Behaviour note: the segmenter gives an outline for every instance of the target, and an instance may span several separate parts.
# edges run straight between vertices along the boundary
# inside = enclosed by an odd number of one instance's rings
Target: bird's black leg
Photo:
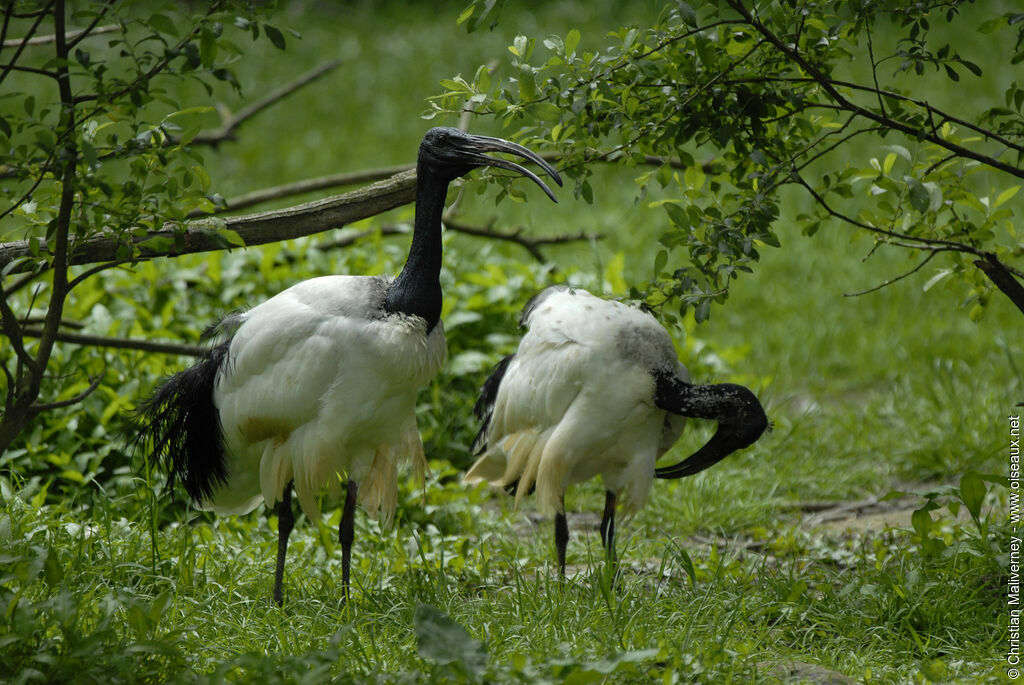
[[[351,551],[354,540],[354,519],[358,487],[357,481],[349,479],[347,483],[347,492],[342,516],[339,526],[339,542],[342,547],[342,565],[344,598],[347,602],[349,595],[349,586]]]
[[[613,565],[616,561],[615,542],[614,538],[615,534],[615,516],[616,494],[609,490],[606,494],[605,506],[600,528],[602,543],[606,551],[607,558]]]
[[[567,522],[563,503],[563,510],[556,513],[555,518],[555,540],[556,550],[560,571],[561,577],[565,579],[566,554],[566,550],[569,537]]]
[[[294,526],[294,515],[291,502],[292,492],[292,485],[290,481],[285,488],[281,500],[278,504],[278,531],[279,535],[273,594],[273,599],[278,606],[283,605],[283,596],[282,592],[283,576],[286,555],[289,536]]]

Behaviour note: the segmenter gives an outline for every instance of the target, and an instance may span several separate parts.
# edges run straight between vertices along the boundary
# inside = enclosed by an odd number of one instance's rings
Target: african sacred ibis
[[[416,392],[438,372],[446,358],[446,343],[440,317],[443,299],[440,285],[442,212],[449,182],[481,166],[497,166],[529,177],[555,201],[554,194],[536,174],[511,161],[487,156],[485,152],[511,153],[537,163],[561,186],[561,179],[552,167],[526,148],[502,139],[473,135],[449,127],[428,130],[419,148],[414,230],[407,262],[398,276],[324,276],[303,281],[241,314],[230,316],[212,328],[225,339],[193,366],[167,379],[137,411],[137,443],[149,461],[167,469],[170,486],[180,482],[196,506],[222,514],[244,514],[262,502],[279,508],[279,536],[273,595],[279,605],[282,600],[282,579],[288,539],[294,523],[291,499],[293,486],[303,512],[311,519],[319,515],[318,496],[345,498],[339,533],[342,555],[344,593],[347,598],[355,502],[390,524],[396,505],[398,463],[408,458],[421,476],[426,464],[415,415]]]
[[[542,291],[526,305],[520,323],[528,328],[515,353],[501,360],[485,383],[474,410],[483,423],[472,448],[479,458],[464,477],[469,482],[485,480],[514,492],[517,504],[535,489],[540,512],[555,515],[555,542],[561,575],[565,575],[565,552],[569,537],[563,499],[567,486],[601,475],[607,493],[600,532],[609,559],[614,560],[614,521],[617,502],[627,514],[637,511],[645,502],[653,478],[678,478],[698,473],[758,439],[769,423],[758,398],[747,388],[734,384],[692,385],[684,365],[677,359],[670,335],[649,312],[623,303],[599,298],[582,289],[555,286]],[[675,443],[683,428],[685,417],[717,420],[717,431],[701,449],[677,465],[655,469],[655,461]]]

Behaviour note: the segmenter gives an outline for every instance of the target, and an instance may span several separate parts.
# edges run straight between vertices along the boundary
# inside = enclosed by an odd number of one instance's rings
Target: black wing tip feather
[[[481,420],[481,426],[473,442],[472,451],[474,456],[481,454],[486,447],[486,434],[492,415],[499,388],[509,365],[515,355],[511,354],[500,360],[494,367],[482,387],[479,397],[473,407],[473,412],[476,417]]]
[[[218,371],[227,358],[230,341],[226,341],[209,349],[207,354],[190,367],[165,379],[156,390],[133,411],[130,417],[135,433],[130,441],[134,454],[142,455],[149,464],[166,471],[168,488],[172,489],[180,483],[194,503],[199,503],[211,496],[216,489],[227,481],[226,461],[222,446],[222,431],[218,412],[213,401],[213,391]]]

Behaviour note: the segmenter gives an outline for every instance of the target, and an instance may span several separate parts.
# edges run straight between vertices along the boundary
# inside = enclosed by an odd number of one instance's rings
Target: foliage
[[[600,511],[603,491],[598,481],[574,488],[568,494],[572,580],[558,583],[551,561],[550,522],[459,479],[475,429],[469,409],[489,366],[511,350],[519,336],[514,320],[526,299],[542,286],[563,279],[607,294],[625,295],[666,251],[663,276],[679,266],[656,238],[666,230],[643,205],[672,197],[648,183],[646,201],[633,208],[636,173],[613,165],[590,165],[588,178],[596,203],[573,202],[568,192],[557,205],[503,202],[474,182],[463,186],[464,219],[537,234],[586,229],[609,237],[600,244],[549,248],[553,268],[526,263],[520,248],[451,233],[445,235],[444,316],[452,358],[443,376],[421,394],[418,416],[434,474],[424,491],[401,482],[398,518],[391,532],[358,514],[353,603],[343,606],[339,578],[338,511],[299,524],[291,538],[284,610],[269,601],[277,527],[272,511],[217,518],[189,508],[131,470],[120,435],[121,415],[165,375],[189,363],[189,357],[57,343],[43,401],[71,400],[103,371],[103,384],[80,403],[41,414],[0,458],[0,679],[77,682],[778,682],[772,665],[796,659],[843,672],[863,682],[1002,682],[1006,624],[1005,491],[988,483],[978,519],[987,526],[988,546],[961,501],[964,474],[997,472],[1006,445],[991,421],[1021,395],[1015,318],[997,303],[989,307],[986,336],[934,295],[959,296],[954,277],[842,300],[838,283],[861,288],[907,268],[900,252],[875,251],[869,262],[837,256],[871,251],[869,241],[822,229],[811,240],[801,237],[798,214],[811,212],[795,193],[780,195],[780,219],[772,228],[787,249],[763,252],[756,277],[732,282],[730,305],[697,328],[692,317],[667,320],[694,378],[732,380],[758,388],[777,429],[766,440],[702,475],[676,484],[657,483],[648,508],[621,527],[620,557],[626,565],[612,593],[593,520],[582,512]],[[517,33],[543,36],[577,27],[582,44],[638,17],[645,8],[613,2],[535,4],[529,12],[507,12],[493,32],[456,35],[458,7],[298,4],[277,22],[302,26],[284,61],[268,40],[246,47],[246,60],[234,64],[246,93],[332,55],[349,63],[317,90],[265,114],[246,135],[203,154],[211,191],[225,195],[366,164],[409,162],[426,125],[416,117],[437,79],[504,54]],[[402,265],[408,236],[388,237],[375,231],[348,249],[326,248],[315,239],[119,267],[82,280],[63,314],[93,336],[195,342],[206,324],[308,277],[325,273],[391,273]],[[855,534],[805,528],[794,512],[807,505],[920,488],[930,523],[926,543],[907,516],[907,524]],[[480,649],[421,655],[422,613]],[[174,101],[200,102],[205,89],[175,78],[162,84]],[[702,443],[703,427],[691,425],[668,461]],[[846,156],[865,168],[890,152],[857,147]],[[998,71],[952,42],[984,69],[983,86],[1003,92]],[[216,99],[236,108],[242,101],[228,82],[214,82]],[[389,227],[409,222],[408,208],[382,218]],[[503,136],[500,121],[474,121],[485,132]],[[960,68],[959,89],[978,84]]]
[[[201,12],[155,12],[138,4],[107,2],[84,3],[68,9],[63,0],[50,3],[11,2],[4,5],[2,39],[21,31],[0,76],[5,92],[4,109],[0,111],[0,179],[7,202],[0,212],[4,239],[21,238],[26,242],[30,256],[5,263],[0,304],[0,328],[11,344],[2,351],[4,411],[0,424],[0,452],[4,452],[35,415],[88,395],[98,386],[102,372],[90,378],[78,392],[61,400],[50,400],[73,384],[52,383],[47,369],[70,292],[98,271],[134,259],[148,229],[177,221],[180,229],[163,249],[184,238],[180,222],[190,211],[211,209],[215,201],[200,153],[192,146],[207,107],[181,107],[165,85],[176,80],[196,81],[212,92],[211,82],[222,81],[237,87],[233,67],[242,52],[234,38],[265,35],[275,46],[285,46],[280,29],[259,21],[249,3],[216,3]],[[90,239],[101,235],[121,242],[116,260],[72,275],[68,270],[76,251],[88,249]],[[102,21],[109,22],[104,43],[89,39]],[[40,41],[49,49],[33,47],[29,42],[47,28],[53,35]],[[68,32],[70,23],[86,27],[77,33]],[[235,238],[226,232],[221,238],[229,245]]]
[[[990,2],[976,12],[959,0],[915,3],[803,0],[796,2],[723,0],[698,5],[680,1],[667,4],[660,18],[649,26],[628,25],[612,30],[601,43],[586,43],[577,28],[556,36],[517,36],[508,48],[512,61],[506,78],[493,78],[489,67],[480,67],[472,79],[454,78],[445,82],[446,92],[433,100],[434,113],[467,111],[493,117],[532,139],[557,146],[575,183],[575,196],[593,203],[592,163],[601,159],[637,170],[638,197],[664,209],[666,219],[650,285],[640,289],[652,303],[679,297],[683,311],[692,307],[699,322],[708,317],[711,303],[725,301],[731,281],[758,261],[764,246],[779,246],[777,222],[787,187],[801,189],[814,203],[794,219],[805,235],[837,222],[870,234],[879,247],[894,246],[924,253],[914,272],[942,253],[949,261],[937,279],[956,274],[970,289],[971,319],[978,320],[995,284],[1024,309],[1024,292],[1012,277],[1024,275],[1015,265],[1024,248],[1014,228],[1014,197],[1024,176],[1024,89],[1003,66],[1024,57],[1024,15]],[[982,76],[982,66],[960,54],[954,31],[980,33],[1002,93],[978,102],[940,99],[941,81]],[[503,3],[474,0],[461,16],[471,30],[484,21],[493,23]],[[642,170],[653,159],[662,162],[658,169]],[[689,263],[675,266],[683,254]]]

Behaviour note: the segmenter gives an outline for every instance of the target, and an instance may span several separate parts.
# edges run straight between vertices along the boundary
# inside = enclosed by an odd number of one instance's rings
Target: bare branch
[[[255,191],[227,200],[224,207],[216,209],[215,214],[240,210],[271,201],[322,190],[379,181],[413,169],[414,165],[406,164],[361,171],[323,176]],[[194,211],[187,216],[192,217],[208,216],[200,211]]]
[[[53,5],[53,0],[51,0],[37,13],[35,21],[26,35],[19,42],[15,52],[0,73],[0,85],[11,72],[18,61],[28,42],[37,30],[42,21],[49,13]],[[4,29],[7,28],[6,22]]]
[[[226,140],[235,140],[235,130],[252,117],[306,85],[316,80],[341,65],[341,60],[331,60],[320,65],[289,83],[271,92],[256,102],[245,107],[237,113],[228,116],[219,128],[213,131],[202,132],[193,139],[194,143],[215,145]]]
[[[186,356],[201,356],[206,354],[206,347],[199,345],[193,345],[181,343],[165,342],[83,334],[65,331],[59,331],[55,337],[56,341],[67,343],[86,346],[126,349]],[[44,333],[40,328],[27,327],[23,329],[24,336],[39,337]]]
[[[113,262],[99,264],[91,268],[76,276],[68,285],[67,289],[69,292],[90,277],[105,270],[124,264],[128,260],[122,260]]]
[[[68,32],[65,37],[71,47],[76,44],[83,38],[89,36],[105,34],[119,31],[121,26],[114,24],[113,25],[97,26]],[[57,36],[54,34],[33,37],[23,42],[27,46],[33,46],[51,44],[56,42]],[[22,44],[23,39],[19,38],[3,40],[2,48],[6,48],[17,47]]]
[[[125,260],[123,253],[128,245],[138,251],[131,259],[135,261],[159,257],[228,249],[220,229],[228,229],[237,233],[247,246],[258,245],[310,235],[345,225],[412,202],[415,198],[416,176],[414,170],[397,174],[388,179],[345,194],[278,210],[234,217],[201,219],[187,222],[182,226],[168,223],[162,228],[130,240],[109,233],[74,242],[70,246],[70,264],[78,265]],[[14,241],[0,245],[0,270],[16,259],[31,256],[28,241]],[[172,241],[175,247],[168,249],[149,243],[158,237]],[[11,272],[24,272],[28,266],[14,265]]]
[[[83,29],[75,35],[69,36],[67,40],[69,49],[73,48],[83,40],[93,35],[101,35],[105,33],[115,32],[120,29],[120,25],[109,25],[100,27],[99,22],[103,20],[111,8],[115,4],[116,0],[107,0],[103,7],[96,13],[92,21]]]
[[[479,227],[459,222],[451,217],[445,217],[443,221],[446,228],[455,232],[473,236],[515,243],[523,247],[540,263],[544,263],[548,261],[538,247],[545,245],[563,244],[573,242],[599,240],[603,238],[604,234],[589,234],[583,231],[574,234],[550,236],[534,236],[525,234],[522,228],[509,232],[496,231],[490,228]]]

